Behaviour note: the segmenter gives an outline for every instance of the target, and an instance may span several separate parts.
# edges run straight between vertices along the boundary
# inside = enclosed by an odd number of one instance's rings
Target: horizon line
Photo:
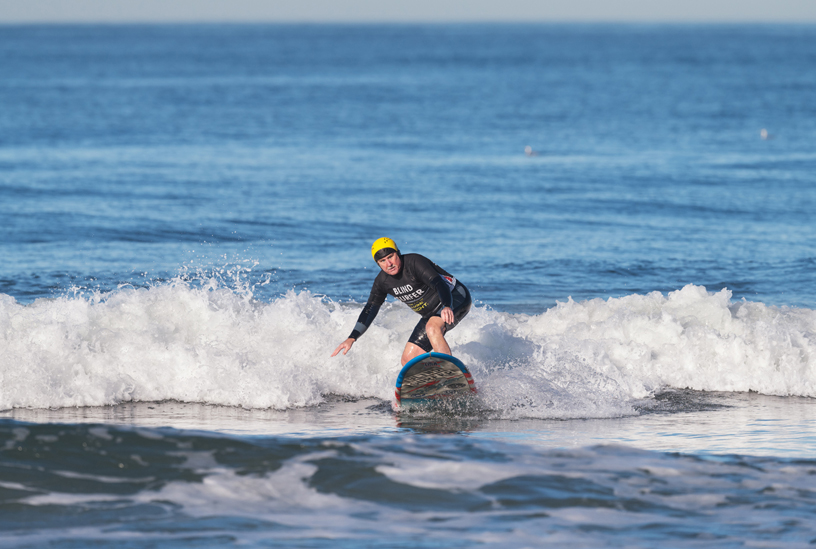
[[[56,19],[30,20],[0,20],[0,26],[49,25],[204,25],[266,25],[270,24],[289,25],[492,25],[531,25],[554,24],[585,25],[773,25],[816,26],[816,19],[806,20],[781,19],[777,20],[753,19],[578,19],[554,19],[523,20],[519,19],[470,19],[464,20],[452,19],[448,20],[430,19],[403,20],[383,19],[338,20],[290,19],[106,19],[92,19],[60,20]]]

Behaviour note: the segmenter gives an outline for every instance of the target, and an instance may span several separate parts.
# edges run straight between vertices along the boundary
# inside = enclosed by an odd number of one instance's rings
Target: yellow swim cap
[[[395,252],[399,253],[399,250],[396,244],[393,240],[389,238],[384,237],[376,240],[373,244],[371,250],[372,256],[376,262],[378,259],[378,252],[382,251],[389,250],[388,252],[380,255],[379,260],[391,253]]]

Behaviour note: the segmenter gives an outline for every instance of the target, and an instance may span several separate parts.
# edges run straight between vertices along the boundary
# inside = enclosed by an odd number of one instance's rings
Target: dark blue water
[[[812,543],[816,376],[816,71],[816,26],[492,25],[231,25],[87,26],[0,26],[0,410],[1,543],[19,546],[329,546],[567,546],[745,546],[751,539],[781,547]],[[396,362],[416,319],[409,310],[390,304],[348,357],[327,357],[352,327],[377,269],[367,250],[381,236],[392,237],[404,251],[427,255],[468,285],[478,306],[449,337],[455,354],[467,362],[481,391],[478,410],[415,420],[390,411]],[[202,421],[181,404],[212,409],[219,422]],[[152,409],[124,418],[105,416],[131,404]],[[313,414],[296,425],[281,418],[305,410]],[[270,414],[252,425],[244,410]],[[157,428],[163,425],[199,428],[194,432]],[[626,420],[625,436],[608,426]]]
[[[408,250],[426,253],[470,283],[481,301],[501,310],[539,312],[570,295],[578,299],[675,290],[690,282],[761,302],[813,307],[814,148],[815,30],[808,26],[475,26],[247,26],[5,27],[0,30],[0,152],[2,213],[6,228],[0,290],[24,302],[61,293],[69,285],[110,289],[122,281],[141,283],[176,274],[185,262],[206,268],[222,260],[253,259],[276,283],[265,287],[267,299],[295,286],[342,299],[365,299],[369,281],[359,270],[370,265],[366,249],[374,238],[387,233]],[[525,145],[540,153],[526,158]]]
[[[38,547],[50,544],[65,547],[163,546],[184,547],[247,546],[264,547],[535,547],[555,543],[572,547],[608,546],[651,547],[658,541],[677,546],[741,547],[747,540],[779,547],[804,547],[813,539],[812,512],[816,504],[815,461],[726,456],[712,459],[603,447],[530,453],[522,447],[457,438],[416,437],[340,438],[329,440],[241,439],[159,430],[145,431],[97,426],[36,425],[16,426],[0,424],[0,440],[5,444],[0,465],[0,541],[19,547]]]

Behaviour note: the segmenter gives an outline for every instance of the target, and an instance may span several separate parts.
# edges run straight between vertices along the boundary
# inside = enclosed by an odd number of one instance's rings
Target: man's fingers
[[[351,340],[347,340],[338,346],[332,354],[331,357],[337,356],[336,355],[342,350],[344,355],[346,354],[348,350],[350,350],[353,341]]]

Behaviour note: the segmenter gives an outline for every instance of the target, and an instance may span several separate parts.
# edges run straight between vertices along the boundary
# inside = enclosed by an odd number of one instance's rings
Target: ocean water
[[[0,26],[0,543],[7,546],[534,547],[540,546],[803,547],[816,543],[816,154],[816,27],[728,25],[185,25],[115,26]],[[403,251],[425,254],[469,286],[476,306],[447,339],[474,375],[480,395],[467,405],[404,413],[391,406],[401,350],[418,317],[392,301],[347,356],[328,357],[351,330],[377,271],[367,249],[380,235],[394,238]]]

